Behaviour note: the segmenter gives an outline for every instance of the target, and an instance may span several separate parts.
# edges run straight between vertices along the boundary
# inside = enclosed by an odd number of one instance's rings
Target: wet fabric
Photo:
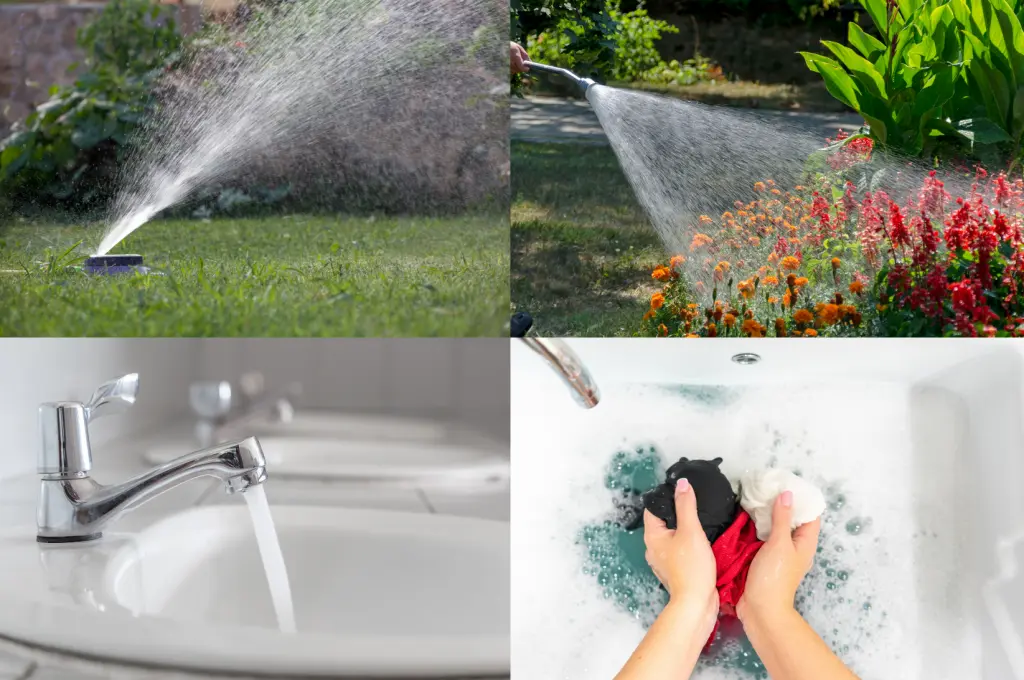
[[[677,526],[674,495],[677,481],[685,477],[696,494],[698,517],[708,539],[712,543],[730,527],[740,509],[738,499],[728,479],[719,469],[722,459],[704,460],[690,460],[684,457],[667,469],[666,482],[643,494],[643,506],[665,522],[668,528],[673,529]],[[642,525],[642,512],[639,520]]]
[[[747,512],[740,510],[734,521],[711,546],[715,557],[717,570],[716,587],[719,595],[720,615],[735,616],[735,608],[744,591],[750,565],[763,543],[757,537],[755,524]],[[718,630],[719,623],[718,620],[707,642],[707,647],[712,643]]]
[[[740,506],[753,518],[759,540],[767,540],[772,528],[772,511],[776,497],[786,490],[792,491],[793,497],[791,531],[822,516],[826,506],[824,495],[816,485],[789,471],[780,469],[763,469],[743,474],[740,480]]]

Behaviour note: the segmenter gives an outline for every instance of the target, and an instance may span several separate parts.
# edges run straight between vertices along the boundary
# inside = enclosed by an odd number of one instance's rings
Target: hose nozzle
[[[581,77],[569,70],[564,68],[529,61],[525,61],[524,65],[532,71],[556,75],[569,79],[579,88],[581,96],[585,97],[590,86],[594,85],[595,81],[589,78]]]

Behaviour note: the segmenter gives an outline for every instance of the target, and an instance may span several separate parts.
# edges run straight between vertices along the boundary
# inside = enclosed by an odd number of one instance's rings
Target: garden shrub
[[[111,0],[95,20],[80,30],[77,37],[78,46],[85,52],[84,70],[71,86],[51,88],[49,100],[36,108],[24,121],[15,125],[11,135],[0,143],[0,190],[16,202],[41,206],[90,207],[109,198],[117,171],[128,150],[131,137],[151,106],[153,89],[159,75],[176,61],[182,43],[171,14],[161,6],[145,0]]]
[[[681,63],[675,60],[666,63],[658,52],[657,43],[666,33],[678,33],[678,28],[664,21],[652,18],[642,4],[632,12],[621,12],[619,0],[609,0],[605,8],[616,28],[610,37],[614,40],[614,57],[602,75],[613,81],[684,85],[717,80],[724,77],[720,67],[700,55]],[[526,47],[532,58],[540,62],[566,67],[577,71],[581,71],[577,54],[571,50],[572,43],[583,33],[577,24],[568,20],[564,20],[551,31],[543,32],[528,41]]]
[[[605,75],[615,59],[615,36],[618,27],[606,8],[605,0],[510,0],[510,39],[525,45],[531,36],[554,34],[564,38],[565,42],[558,50],[557,55],[544,54],[557,59],[548,63],[559,63],[566,66],[570,64],[582,75]],[[515,86],[521,82],[517,75],[512,81]],[[539,62],[542,57],[531,53],[531,58],[537,58]],[[572,61],[562,61],[565,54]]]
[[[792,24],[837,15],[837,11],[843,3],[838,0],[683,0],[676,3],[678,14],[698,14],[719,17],[723,14],[741,15],[753,20],[776,24]]]
[[[1016,0],[858,0],[875,25],[881,39],[869,35],[855,23],[849,23],[848,46],[822,41],[835,58],[802,52],[808,67],[821,75],[832,96],[861,114],[869,125],[871,138],[892,150],[912,155],[946,155],[962,152],[991,163],[1002,159],[1019,157],[1024,126],[1024,31],[1021,26],[1022,2]]]

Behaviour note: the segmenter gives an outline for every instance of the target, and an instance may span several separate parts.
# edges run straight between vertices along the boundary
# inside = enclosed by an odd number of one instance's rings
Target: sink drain
[[[733,362],[743,365],[753,365],[758,363],[761,359],[760,355],[753,353],[741,353],[735,355],[731,358]]]

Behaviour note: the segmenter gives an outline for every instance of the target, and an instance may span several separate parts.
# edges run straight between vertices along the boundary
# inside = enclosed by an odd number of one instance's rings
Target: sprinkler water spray
[[[561,76],[570,80],[575,83],[580,90],[580,94],[585,98],[588,90],[592,85],[596,84],[593,79],[581,77],[567,69],[529,61],[525,61],[524,65],[530,69],[530,72],[538,72]]]

